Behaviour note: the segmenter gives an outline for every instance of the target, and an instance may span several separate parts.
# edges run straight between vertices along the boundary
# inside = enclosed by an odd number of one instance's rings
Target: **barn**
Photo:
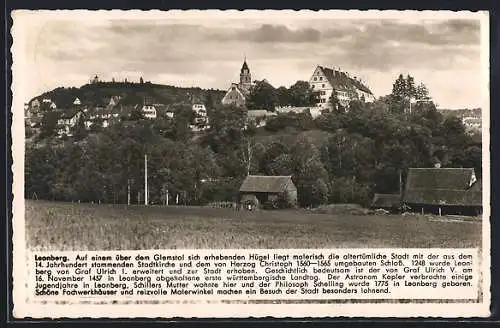
[[[410,168],[408,172],[403,200],[412,210],[419,210],[423,212],[430,212],[440,214],[449,214],[476,215],[482,212],[482,185],[481,180],[477,181],[474,168]]]
[[[371,208],[374,209],[384,209],[393,212],[395,212],[399,210],[401,206],[401,200],[402,198],[400,194],[387,194],[375,193],[372,201]]]
[[[257,207],[270,201],[277,200],[281,196],[285,196],[291,204],[297,204],[297,189],[290,176],[274,176],[252,175],[248,175],[243,182],[239,191],[239,197],[240,203],[248,204],[249,203]]]

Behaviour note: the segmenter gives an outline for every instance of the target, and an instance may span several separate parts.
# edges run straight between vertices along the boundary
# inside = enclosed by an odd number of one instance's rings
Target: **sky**
[[[14,73],[24,101],[57,87],[81,86],[97,74],[102,81],[121,80],[138,81],[141,76],[147,81],[176,86],[227,89],[231,82],[239,81],[239,71],[245,56],[252,74],[252,79],[266,79],[275,87],[292,85],[298,80],[308,80],[317,65],[337,68],[362,79],[377,97],[390,94],[393,82],[399,74],[411,74],[418,83],[423,82],[429,88],[431,96],[440,108],[481,107],[487,96],[487,82],[484,78],[488,54],[481,45],[488,41],[480,22],[481,15],[472,13],[392,12],[361,13],[349,12],[202,12],[118,12],[25,11],[14,13]]]

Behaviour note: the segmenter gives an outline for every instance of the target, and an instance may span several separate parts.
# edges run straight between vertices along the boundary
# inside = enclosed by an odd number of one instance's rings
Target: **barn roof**
[[[407,189],[423,188],[442,189],[465,190],[470,187],[470,181],[475,174],[473,168],[410,168],[408,174],[406,186]]]
[[[404,197],[404,202],[410,203],[436,205],[482,206],[482,191],[475,178],[474,168],[411,168],[408,173]]]
[[[289,183],[293,184],[290,176],[270,176],[252,175],[248,175],[243,182],[240,188],[240,192],[261,192],[276,193],[283,192],[286,188]]]
[[[386,208],[399,207],[401,200],[401,195],[399,194],[383,194],[375,193],[374,196],[372,203],[372,207],[377,208]]]

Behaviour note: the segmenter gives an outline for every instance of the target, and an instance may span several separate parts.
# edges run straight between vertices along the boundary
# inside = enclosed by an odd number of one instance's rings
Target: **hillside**
[[[199,88],[184,88],[147,82],[143,83],[125,82],[97,82],[84,85],[79,88],[57,88],[53,90],[42,94],[30,100],[29,105],[36,99],[41,102],[45,99],[49,99],[56,105],[58,109],[64,109],[71,108],[76,98],[80,100],[83,105],[90,107],[106,107],[112,97],[119,97],[121,105],[133,105],[146,103],[167,105],[167,106],[198,103],[204,103],[210,95],[215,103],[220,102],[225,92],[220,90],[207,90]]]

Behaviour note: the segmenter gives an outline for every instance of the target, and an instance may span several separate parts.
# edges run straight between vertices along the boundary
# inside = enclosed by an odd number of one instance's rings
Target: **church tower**
[[[245,59],[240,72],[240,80],[239,87],[247,92],[248,92],[251,86],[251,74],[245,58]]]

